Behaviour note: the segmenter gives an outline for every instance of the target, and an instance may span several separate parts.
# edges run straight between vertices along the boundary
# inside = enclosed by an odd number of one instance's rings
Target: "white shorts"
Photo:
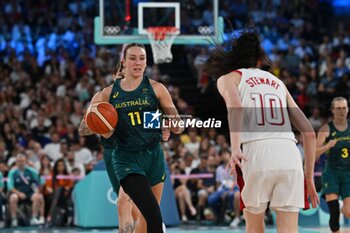
[[[294,141],[286,139],[267,139],[248,143],[243,145],[243,156],[248,160],[242,162],[243,167],[242,171],[245,184],[242,191],[242,199],[248,211],[257,214],[264,212],[269,201],[271,207],[277,210],[284,211],[295,212],[304,207],[304,175],[301,154]]]

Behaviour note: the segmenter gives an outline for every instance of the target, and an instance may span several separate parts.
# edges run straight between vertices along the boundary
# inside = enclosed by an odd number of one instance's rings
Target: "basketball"
[[[113,130],[116,126],[118,121],[118,114],[114,107],[114,106],[107,102],[100,102],[90,105],[86,112],[85,121],[87,125],[90,130],[97,134],[104,134],[108,133]]]

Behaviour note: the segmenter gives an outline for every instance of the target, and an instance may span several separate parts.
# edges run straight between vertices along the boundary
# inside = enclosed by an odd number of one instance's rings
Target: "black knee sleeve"
[[[121,185],[126,193],[127,193],[136,205],[144,217],[147,223],[147,233],[163,233],[162,226],[162,218],[160,208],[156,199],[152,192],[150,184],[148,180],[145,176],[137,174],[132,174],[127,176],[124,180],[121,181]]]
[[[329,210],[330,215],[329,224],[331,231],[333,231],[334,232],[339,230],[340,228],[339,219],[340,215],[340,211],[339,204],[338,200],[331,200],[333,201],[328,201],[327,203]]]

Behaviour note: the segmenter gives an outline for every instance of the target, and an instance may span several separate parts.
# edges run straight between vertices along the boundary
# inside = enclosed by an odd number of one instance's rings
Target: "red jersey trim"
[[[242,72],[239,70],[233,70],[230,72],[236,72],[240,74],[242,77]]]

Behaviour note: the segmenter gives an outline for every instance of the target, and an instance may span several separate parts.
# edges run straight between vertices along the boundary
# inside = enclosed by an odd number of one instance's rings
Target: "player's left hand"
[[[315,208],[320,204],[319,196],[318,195],[315,187],[314,180],[312,179],[306,179],[306,184],[307,192],[308,196],[311,201],[312,207]]]
[[[230,170],[230,175],[231,175],[235,174],[236,170],[235,172],[236,167],[235,169],[236,163],[241,169],[242,171],[242,166],[241,162],[242,160],[247,161],[243,156],[241,150],[239,149],[232,149],[231,156],[231,157],[228,164],[227,165],[226,169]]]
[[[170,134],[170,130],[166,128],[162,128],[162,140],[164,141],[168,141],[169,138],[171,133]]]

